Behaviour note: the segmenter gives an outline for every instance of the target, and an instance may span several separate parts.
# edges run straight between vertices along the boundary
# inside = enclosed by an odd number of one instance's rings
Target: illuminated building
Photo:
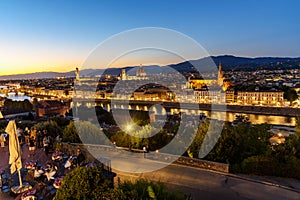
[[[260,105],[275,106],[279,106],[284,104],[284,92],[274,91],[255,91],[249,92],[244,91],[240,91],[238,92],[237,93],[237,103],[243,105]]]
[[[38,105],[38,110],[37,114],[39,117],[46,116],[57,116],[55,115],[61,116],[65,115],[65,113],[69,110],[69,106],[59,101],[55,100],[42,100],[44,101],[40,101]]]
[[[229,87],[232,84],[230,80],[226,79],[222,70],[222,67],[221,62],[218,68],[218,75],[217,79],[201,79],[197,78],[189,77],[187,84],[187,88],[199,89],[208,86],[206,87],[213,86],[218,86],[222,87],[222,88],[225,92]]]
[[[148,78],[146,73],[143,67],[142,68],[142,64],[141,63],[138,69],[137,68],[136,74],[135,76],[131,76],[126,73],[126,69],[122,69],[122,71],[120,77],[121,80],[147,80]]]
[[[211,90],[205,89],[202,89],[194,91],[195,98],[197,103],[225,103],[224,100],[225,100],[223,91],[217,90]]]

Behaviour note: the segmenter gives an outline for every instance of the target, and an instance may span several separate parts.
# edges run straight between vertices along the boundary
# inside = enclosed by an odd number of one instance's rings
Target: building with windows
[[[220,90],[214,90],[202,89],[198,89],[200,90],[195,90],[194,93],[195,99],[197,103],[225,103],[225,101],[224,92]]]
[[[227,104],[231,104],[235,102],[235,97],[234,90],[228,90],[225,92],[226,98],[226,102]]]
[[[246,91],[240,91],[238,92],[237,93],[237,103],[241,105],[255,105],[274,106],[279,106],[284,104],[284,92],[278,91],[250,91],[252,92]]]
[[[229,90],[225,92],[221,90],[217,90],[199,89],[200,90],[195,90],[194,93],[196,103],[234,103],[235,97],[234,92],[233,90]]]
[[[128,75],[126,71],[126,69],[122,69],[120,76],[120,79],[123,80],[147,80],[148,78],[147,74],[146,73],[146,72],[142,66],[142,64],[140,64],[139,68],[137,70],[135,75]]]
[[[39,117],[46,116],[64,116],[67,111],[69,111],[69,106],[62,102],[55,100],[43,100],[39,102],[38,103],[38,110],[37,114]]]
[[[187,84],[187,88],[199,89],[205,87],[216,86],[220,86],[225,92],[232,84],[231,80],[226,79],[222,70],[222,66],[220,62],[218,69],[217,79],[205,79],[199,78],[189,77]]]

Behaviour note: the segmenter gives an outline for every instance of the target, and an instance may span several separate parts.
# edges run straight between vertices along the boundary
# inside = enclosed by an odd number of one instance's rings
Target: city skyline
[[[46,71],[64,72],[73,70],[82,64],[92,50],[101,42],[115,34],[131,29],[146,27],[161,27],[178,31],[194,39],[204,47],[210,55],[222,55],[229,54],[237,56],[256,57],[300,57],[299,37],[300,27],[296,26],[299,15],[297,11],[297,1],[280,2],[266,1],[261,2],[257,1],[247,2],[234,1],[226,2],[219,1],[205,2],[190,1],[186,2],[181,1],[163,2],[156,1],[146,2],[131,1],[119,3],[91,1],[86,2],[60,1],[47,1],[39,2],[33,1],[0,2],[1,11],[0,15],[1,29],[0,38],[1,46],[0,75],[16,74]],[[178,61],[170,60],[166,57],[160,64],[176,63]],[[130,60],[126,63],[120,63],[118,67],[130,65]]]
[[[210,56],[209,59],[212,59],[216,64],[216,68],[222,63],[226,65],[226,70],[230,70],[237,71],[248,69],[255,70],[255,65],[259,65],[263,62],[265,66],[263,69],[269,69],[274,68],[274,70],[280,70],[280,65],[289,65],[288,63],[292,60],[296,62],[300,60],[300,57],[293,58],[289,57],[239,57],[232,55],[220,55],[218,56]],[[45,78],[64,77],[74,77],[76,69],[83,73],[83,76],[98,76],[100,72],[103,73],[106,69],[91,68],[87,67],[86,68],[74,66],[76,67],[70,69],[66,69],[65,71],[59,71],[50,70],[38,71],[23,73],[0,75],[0,80],[17,79]],[[162,69],[169,66],[175,66],[176,70],[182,71],[181,67],[185,68],[184,67],[186,60],[180,60],[178,62],[168,63],[164,65],[160,65],[156,63],[151,63],[145,64],[138,62],[128,65],[115,67],[114,65],[111,66],[109,71],[113,74],[109,75],[116,75],[117,71],[122,72],[119,70],[124,69],[129,70],[131,74],[134,73],[130,70],[136,71],[133,69],[141,66],[145,67],[152,74],[160,74]],[[193,63],[193,62],[197,63],[207,59],[207,57],[193,60],[187,60],[188,62]],[[272,66],[272,62],[279,62],[278,65]],[[237,67],[243,59],[243,66]],[[257,70],[262,70],[262,67],[257,67]],[[296,69],[298,65],[297,64],[292,68]],[[287,66],[286,70],[290,69],[290,66]]]

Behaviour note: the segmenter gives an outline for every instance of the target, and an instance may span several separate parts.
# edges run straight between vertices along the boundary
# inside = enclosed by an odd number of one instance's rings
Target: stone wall
[[[169,154],[162,153],[156,152],[149,152],[151,153],[147,153],[147,158],[150,159],[157,160],[161,162],[171,162],[175,160],[176,161],[172,163],[182,165],[193,167],[210,170],[227,173],[229,172],[229,165],[227,164],[214,162],[198,159],[181,156],[177,156]],[[115,147],[111,146],[101,145],[90,145],[74,144],[70,144],[68,145],[72,147],[69,151],[74,151],[74,147],[80,147],[87,157],[88,158],[95,160],[93,156],[88,153],[88,149],[101,149],[101,151],[113,151],[121,153],[124,151],[128,151],[128,148]],[[133,152],[138,153],[143,153],[143,151],[138,149],[132,149]]]
[[[177,164],[182,165],[199,168],[204,169],[227,173],[229,172],[229,166],[228,164],[213,162],[200,159],[191,158],[183,156],[176,156],[168,154],[152,152],[147,156],[150,159],[154,159],[163,162],[170,162],[174,160],[173,164]]]

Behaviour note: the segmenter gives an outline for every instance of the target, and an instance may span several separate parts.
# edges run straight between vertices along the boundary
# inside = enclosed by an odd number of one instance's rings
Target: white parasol
[[[11,121],[10,120],[5,131],[9,136],[9,151],[10,155],[9,160],[9,164],[11,164],[10,170],[11,168],[11,174],[12,174],[16,171],[18,171],[19,181],[20,186],[15,186],[17,187],[12,188],[12,191],[16,193],[20,193],[25,191],[29,189],[30,186],[30,188],[32,187],[28,184],[23,184],[22,181],[21,175],[22,163],[21,158],[22,154],[21,149],[18,138],[16,124],[14,120]]]

